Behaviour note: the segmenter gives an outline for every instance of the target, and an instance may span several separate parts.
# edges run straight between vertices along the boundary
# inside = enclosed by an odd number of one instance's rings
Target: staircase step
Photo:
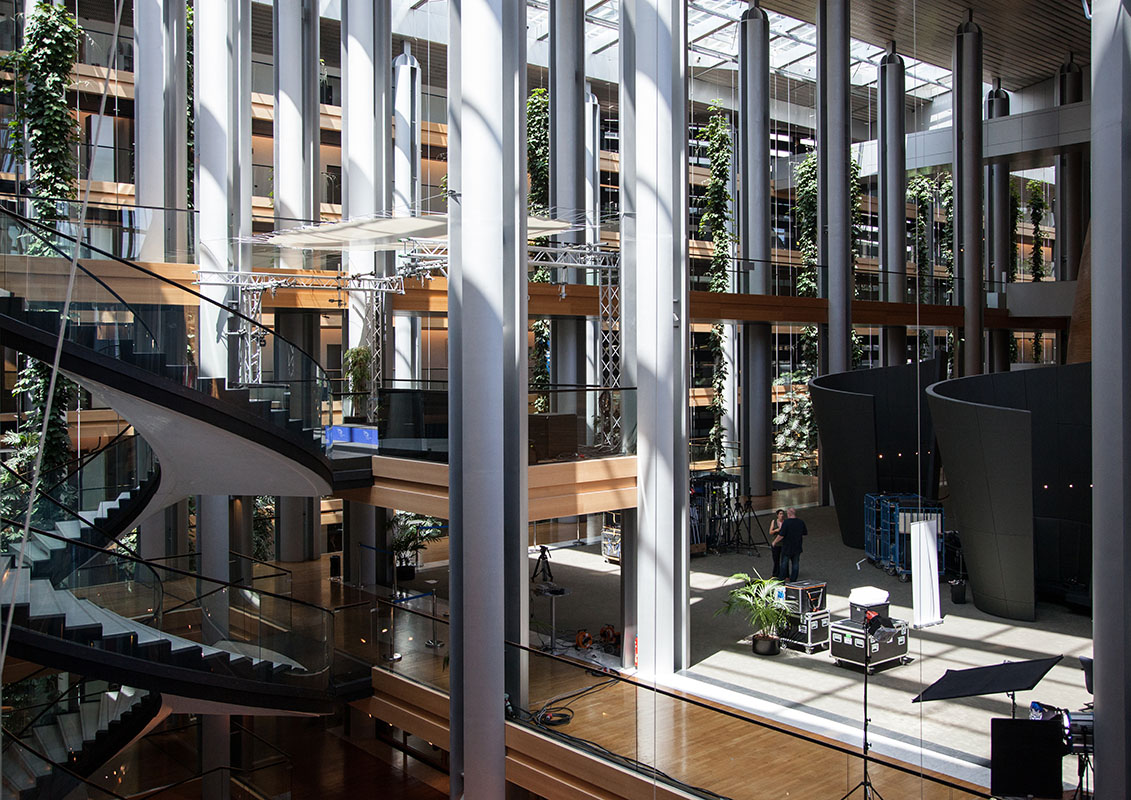
[[[88,600],[83,599],[77,601],[91,618],[101,625],[101,639],[104,645],[109,645],[123,652],[129,652],[135,639],[135,632],[126,619],[95,604]]]
[[[29,621],[34,621],[39,628],[47,627],[52,629],[52,633],[61,632],[65,618],[65,614],[57,596],[57,592],[48,579],[33,579],[31,583]]]
[[[83,739],[80,715],[78,711],[59,715],[55,721],[62,735],[63,742],[69,753],[81,752]]]
[[[25,748],[13,744],[3,755],[15,753],[15,760],[19,761],[26,772],[31,775],[33,779],[50,774],[51,770],[51,765]],[[29,738],[24,740],[34,747],[35,741]],[[5,757],[5,764],[9,760]]]
[[[30,589],[32,578],[30,567],[26,566],[17,570],[10,561],[0,579],[0,606],[6,606],[10,604],[30,606]]]
[[[26,543],[14,542],[7,548],[14,554],[23,553],[23,563],[30,566],[40,561],[44,561],[50,558],[50,554],[47,549],[43,547],[37,539],[34,539],[29,533],[29,537]]]
[[[99,638],[102,634],[102,627],[98,619],[92,616],[87,607],[82,605],[74,595],[67,591],[58,591],[57,599],[65,614],[65,619],[63,635],[69,640],[90,642]]]
[[[56,533],[61,536],[68,539],[77,540],[81,538],[81,533],[82,523],[78,520],[67,520],[55,523]],[[59,543],[59,548],[63,547],[62,543]]]
[[[49,759],[56,763],[65,764],[68,760],[67,751],[63,741],[61,732],[58,727],[52,725],[33,728],[33,735],[39,745],[38,749]]]
[[[36,775],[24,761],[15,754],[26,752],[23,748],[13,743],[3,754],[3,779],[12,797],[19,797],[19,793],[34,788],[36,784]],[[29,754],[29,758],[35,758]]]

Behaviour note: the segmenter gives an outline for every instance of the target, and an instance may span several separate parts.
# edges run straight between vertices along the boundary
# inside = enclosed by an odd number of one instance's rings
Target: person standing
[[[781,530],[782,525],[786,517],[786,513],[784,509],[778,509],[775,514],[770,526],[769,533],[772,543],[772,560],[773,564],[772,575],[773,578],[781,578],[781,544],[775,543]]]
[[[770,544],[781,546],[781,555],[780,576],[783,580],[788,576],[788,581],[798,581],[799,567],[803,536],[807,535],[807,528],[803,520],[797,517],[796,508],[791,507],[786,510],[786,517],[777,536]]]

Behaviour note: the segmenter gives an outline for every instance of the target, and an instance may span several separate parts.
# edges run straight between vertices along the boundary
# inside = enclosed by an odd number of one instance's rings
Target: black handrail
[[[28,218],[6,207],[0,202],[0,212],[14,220],[32,228],[37,228],[54,236],[58,236],[88,250],[143,274],[195,297],[199,300],[216,307],[287,344],[308,358],[325,378],[325,372],[317,360],[304,349],[283,336],[259,323],[235,309],[230,307],[136,263],[120,257],[73,237],[39,221]],[[122,302],[126,307],[133,311],[132,305]],[[135,318],[139,318],[135,311]]]
[[[133,430],[133,426],[127,423],[126,427],[113,436],[106,444],[96,450],[92,451],[69,462],[66,466],[77,464],[65,477],[55,484],[47,488],[45,491],[50,492],[59,487],[76,475],[92,461],[96,458],[104,453],[124,438],[127,433]]]

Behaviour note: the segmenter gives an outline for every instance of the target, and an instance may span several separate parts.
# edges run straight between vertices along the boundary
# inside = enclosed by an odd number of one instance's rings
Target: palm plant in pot
[[[754,630],[753,641],[753,651],[760,655],[775,655],[780,652],[779,633],[787,622],[788,610],[783,594],[778,591],[784,582],[775,578],[764,579],[755,571],[754,578],[745,573],[737,573],[731,576],[731,580],[740,580],[741,584],[731,589],[723,606],[715,614],[744,614]]]
[[[394,556],[397,582],[414,580],[419,560],[419,554],[429,543],[441,539],[444,535],[439,520],[433,517],[407,512],[396,512],[391,523],[393,532],[391,548]]]

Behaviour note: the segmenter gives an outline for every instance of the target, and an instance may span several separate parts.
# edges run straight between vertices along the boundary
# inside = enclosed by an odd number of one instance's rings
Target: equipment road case
[[[776,589],[776,595],[785,602],[791,614],[802,614],[812,612],[819,612],[826,609],[826,581],[799,580],[791,582],[786,582]]]
[[[839,664],[850,664],[862,667],[867,667],[870,671],[879,666],[905,659],[908,649],[908,623],[903,620],[892,620],[896,630],[895,636],[889,642],[878,642],[868,636],[864,625],[850,619],[840,619],[830,625],[830,655]],[[865,640],[870,648],[870,653],[865,653]]]
[[[829,648],[830,614],[828,610],[801,614],[790,613],[787,618],[787,622],[779,637],[782,643],[790,649],[801,650],[808,654]]]

